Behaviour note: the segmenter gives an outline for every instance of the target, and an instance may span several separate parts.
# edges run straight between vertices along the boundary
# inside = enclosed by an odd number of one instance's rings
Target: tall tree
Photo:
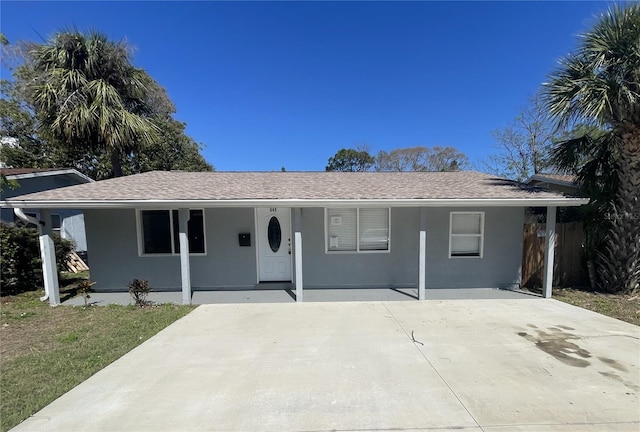
[[[27,101],[34,109],[39,125],[39,135],[45,139],[59,141],[72,151],[86,151],[92,154],[94,150],[107,151],[116,177],[122,175],[121,160],[133,150],[155,142],[158,130],[149,117],[162,112],[172,112],[173,108],[164,91],[144,70],[136,68],[130,63],[130,51],[124,42],[113,42],[99,32],[82,33],[76,30],[57,33],[45,44],[30,44],[25,46],[25,64],[18,69],[16,74]]]
[[[523,107],[511,124],[504,128],[492,131],[497,153],[490,155],[485,163],[485,168],[493,174],[515,180],[523,181],[533,175],[551,168],[549,160],[549,152],[554,136],[554,126],[548,119],[546,110],[540,96],[538,95],[531,99],[527,106]]]
[[[402,148],[394,149],[388,152],[383,150],[379,152],[376,157],[375,168],[376,171],[423,171],[428,162],[431,151],[428,147],[418,147]]]
[[[3,166],[45,168],[51,167],[50,156],[51,150],[47,142],[43,142],[36,133],[36,120],[32,113],[16,95],[13,84],[5,79],[0,84],[0,146],[1,152],[0,162]]]
[[[142,172],[154,170],[213,171],[213,167],[204,158],[201,154],[202,146],[196,142],[184,132],[186,125],[167,115],[154,117],[153,121],[160,132],[159,137],[151,144],[138,149],[132,153],[131,157],[126,160],[128,173]]]
[[[593,125],[580,124],[560,136],[551,151],[551,157],[557,170],[575,175],[581,194],[590,198],[590,203],[575,210],[584,223],[585,237],[585,255],[588,261],[594,261],[597,257],[598,252],[605,247],[610,224],[609,219],[618,186],[618,179],[616,168],[615,144],[610,133]]]
[[[348,149],[340,149],[335,155],[329,158],[328,163],[326,167],[326,171],[343,171],[351,172],[368,171],[373,166],[375,159],[366,150]]]
[[[389,151],[391,152],[380,151],[376,157],[375,168],[376,171],[455,171],[468,167],[468,159],[466,155],[453,147],[446,147],[436,146],[432,148],[419,146],[417,147],[400,148]]]
[[[613,291],[636,292],[640,285],[640,23],[640,4],[631,4],[624,6],[614,6],[602,15],[591,30],[582,36],[581,42],[576,51],[562,60],[559,68],[551,74],[549,82],[545,84],[545,100],[550,113],[557,120],[559,127],[566,128],[577,122],[584,122],[604,128],[608,133],[595,140],[583,140],[583,144],[594,148],[595,153],[604,146],[608,146],[606,153],[614,156],[618,184],[612,206],[607,242],[598,262],[599,274],[605,282],[604,288]],[[567,141],[559,146],[571,144]]]

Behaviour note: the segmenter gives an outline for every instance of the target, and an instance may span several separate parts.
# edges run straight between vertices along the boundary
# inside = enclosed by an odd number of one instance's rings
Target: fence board
[[[554,268],[554,286],[560,286],[564,287],[586,285],[588,281],[586,266],[583,261],[582,252],[582,247],[584,240],[583,226],[581,222],[556,223],[556,244]],[[545,236],[538,236],[538,232],[546,232],[546,225],[542,223],[524,224],[523,241],[522,285],[529,288],[541,288],[544,266],[544,254]]]

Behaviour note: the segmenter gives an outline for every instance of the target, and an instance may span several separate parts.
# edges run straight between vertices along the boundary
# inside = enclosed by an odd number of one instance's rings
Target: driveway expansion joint
[[[482,427],[474,416],[456,393],[451,386],[440,373],[437,369],[418,345],[417,341],[414,338],[414,333],[412,330],[411,334],[404,328],[395,315],[387,306],[386,302],[381,302],[385,308],[391,315],[397,324],[425,360],[437,375],[447,387],[449,390],[475,423],[476,423],[477,427],[482,429]],[[418,342],[422,345],[425,345],[421,342]]]

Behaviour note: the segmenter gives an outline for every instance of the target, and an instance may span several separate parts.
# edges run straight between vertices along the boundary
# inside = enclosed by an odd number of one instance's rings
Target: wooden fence
[[[556,244],[554,266],[554,278],[553,285],[562,287],[583,286],[588,285],[588,276],[585,263],[583,259],[583,249],[584,235],[582,222],[573,222],[556,224]],[[542,223],[524,224],[522,276],[522,285],[528,288],[538,288],[542,286],[544,263],[544,252],[546,225]]]

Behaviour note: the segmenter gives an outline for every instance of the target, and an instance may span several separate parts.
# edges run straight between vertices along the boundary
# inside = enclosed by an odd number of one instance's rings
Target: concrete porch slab
[[[400,288],[396,289],[376,288],[368,289],[364,288],[350,289],[346,288],[324,289],[304,289],[304,302],[324,302],[381,301],[417,301],[418,293],[416,288]],[[249,290],[202,290],[194,291],[192,295],[192,304],[255,303],[290,303],[295,302],[295,290],[275,289],[263,289]],[[426,300],[481,299],[536,299],[537,297],[519,292],[488,288],[474,288],[470,289],[432,289],[426,290]],[[119,304],[126,305],[132,303],[131,296],[127,293],[104,292],[91,294],[90,302],[96,305]],[[180,304],[182,300],[181,292],[177,291],[150,293],[148,298],[151,302]],[[62,304],[80,306],[85,304],[81,297],[76,297],[64,301]]]

